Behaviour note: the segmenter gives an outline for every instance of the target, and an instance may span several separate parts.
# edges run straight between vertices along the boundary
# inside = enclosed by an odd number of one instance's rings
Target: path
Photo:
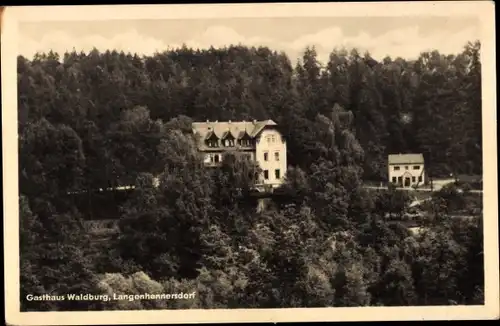
[[[434,187],[433,191],[429,188],[416,188],[418,189],[410,188],[396,188],[396,190],[413,191],[428,192],[432,192],[439,191],[442,187]],[[386,190],[389,188],[386,186],[362,186],[366,189],[381,190]],[[470,193],[483,193],[483,190],[469,190]]]

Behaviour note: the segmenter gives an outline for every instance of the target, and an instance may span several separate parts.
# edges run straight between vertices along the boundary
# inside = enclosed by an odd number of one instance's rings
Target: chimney
[[[208,124],[210,122],[208,118],[206,121]]]
[[[218,123],[218,120],[215,120],[215,123]]]
[[[231,120],[229,120],[228,123],[231,124]]]
[[[253,122],[253,124],[256,124],[257,122],[258,121],[254,119]]]

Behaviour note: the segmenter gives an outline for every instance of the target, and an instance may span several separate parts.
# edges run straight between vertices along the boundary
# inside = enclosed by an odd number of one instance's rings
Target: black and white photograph
[[[5,8],[2,25],[2,122],[7,322],[22,325],[79,324],[135,322],[308,321],[426,319],[463,319],[497,319],[499,314],[494,11],[493,2],[352,3],[60,6]]]

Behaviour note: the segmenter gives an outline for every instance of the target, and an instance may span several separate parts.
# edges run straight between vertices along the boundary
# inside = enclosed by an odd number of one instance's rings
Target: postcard
[[[14,325],[140,324],[175,323],[491,319],[499,318],[499,293],[494,4],[488,1],[412,2],[363,3],[282,3],[4,7],[1,28],[2,121],[5,281],[6,321]]]

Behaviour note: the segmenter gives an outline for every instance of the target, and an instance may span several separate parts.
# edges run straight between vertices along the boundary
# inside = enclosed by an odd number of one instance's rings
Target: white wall
[[[389,165],[388,176],[389,174],[389,182],[393,183],[393,177],[402,177],[403,184],[406,176],[410,177],[411,186],[416,184],[423,185],[425,182],[425,171],[423,174],[424,164],[400,164],[398,165]],[[419,176],[422,176],[422,181],[419,182]],[[419,167],[419,169],[414,169],[415,165]],[[399,167],[399,170],[396,170],[395,167]],[[415,181],[413,181],[413,177],[415,177]],[[396,178],[396,182],[398,182],[397,180]]]
[[[264,181],[264,171],[262,174],[262,183],[277,186],[283,182],[286,172],[287,167],[286,152],[286,144],[283,140],[279,131],[268,129],[262,132],[256,144],[256,160],[259,164],[260,168],[268,171],[269,178]],[[275,173],[276,168],[280,170],[280,178],[276,180]],[[265,161],[264,156],[267,151],[269,160]],[[275,157],[276,152],[280,153],[278,162]],[[274,136],[274,138],[269,139],[269,138]]]

